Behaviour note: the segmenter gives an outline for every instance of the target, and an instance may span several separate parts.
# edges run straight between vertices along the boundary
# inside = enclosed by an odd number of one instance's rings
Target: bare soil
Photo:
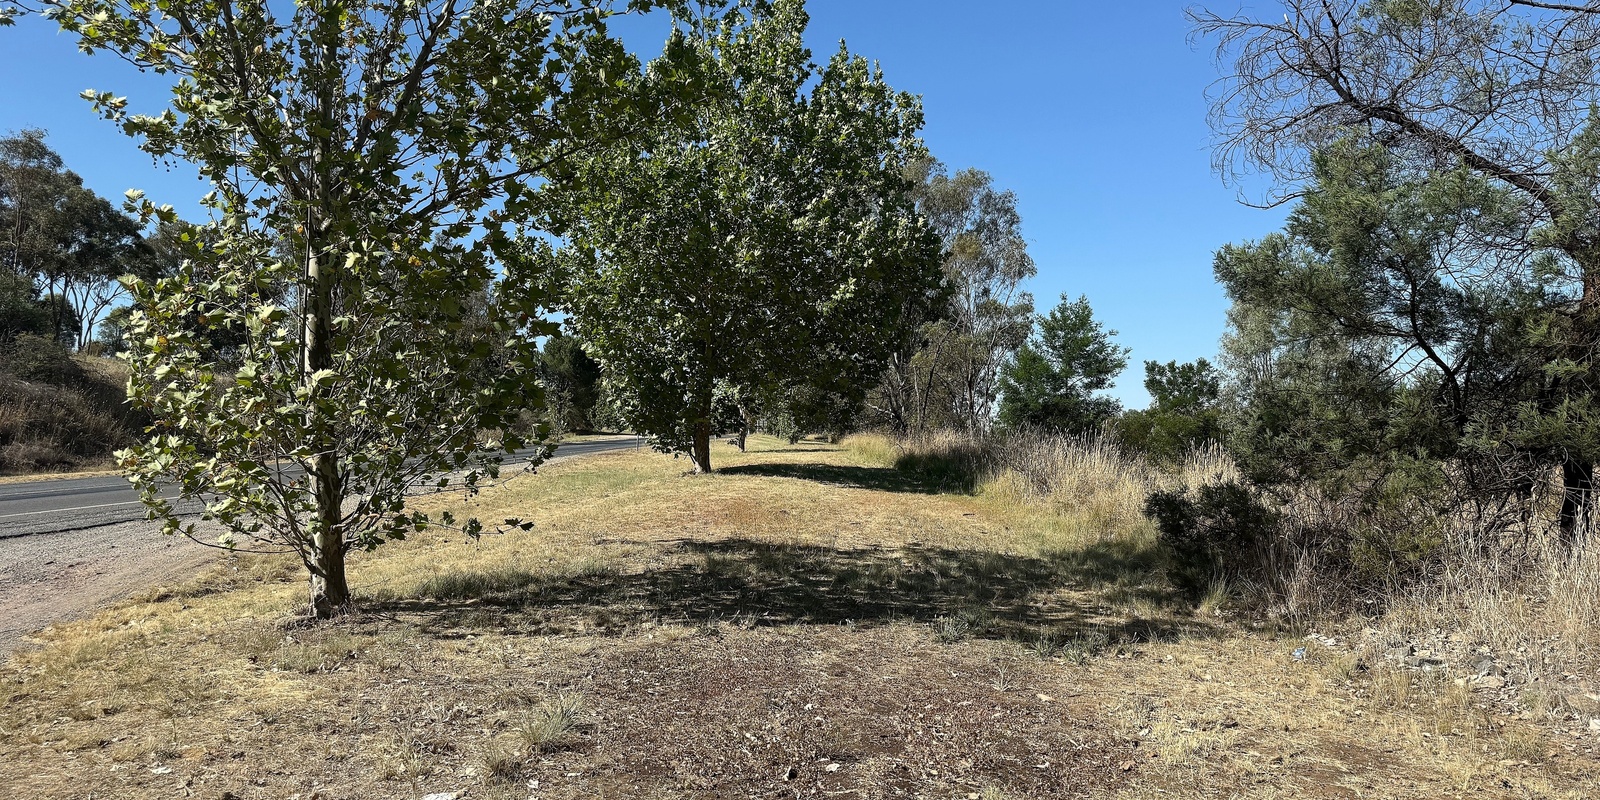
[[[45,798],[165,798],[347,800],[449,796],[464,800],[573,800],[585,798],[1032,800],[1038,798],[1497,798],[1580,800],[1594,796],[1599,735],[1562,733],[1538,713],[1508,714],[1448,677],[1394,672],[1365,654],[1203,613],[1175,599],[1137,533],[1099,539],[979,496],[952,495],[834,448],[763,443],[763,451],[725,457],[725,472],[685,478],[681,464],[653,454],[615,454],[558,464],[460,505],[485,517],[517,511],[539,523],[535,533],[469,542],[442,531],[391,546],[352,565],[362,612],[341,622],[306,628],[282,624],[304,595],[296,564],[263,556],[214,565],[199,578],[40,633],[41,644],[0,667],[0,795]],[[551,708],[566,702],[570,724],[550,728]]]
[[[73,531],[0,538],[0,656],[23,644],[24,637],[52,623],[88,615],[156,584],[192,579],[198,568],[221,555],[220,551],[200,545],[182,537],[162,537],[151,522],[135,522]]]

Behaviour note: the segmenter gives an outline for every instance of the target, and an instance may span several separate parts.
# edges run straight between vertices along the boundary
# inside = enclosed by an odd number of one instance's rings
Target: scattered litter
[[[1307,653],[1307,648],[1303,646],[1296,649],[1292,652],[1292,656],[1296,661],[1304,660]]]

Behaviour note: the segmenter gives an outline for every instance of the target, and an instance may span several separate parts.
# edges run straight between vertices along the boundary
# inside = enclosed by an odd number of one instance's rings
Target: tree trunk
[[[331,429],[334,422],[323,417],[315,402],[329,389],[312,378],[317,372],[333,368],[333,296],[336,282],[332,263],[313,238],[307,247],[304,340],[301,383],[310,388],[311,399],[306,416],[305,426],[315,453],[309,472],[316,506],[311,526],[311,551],[307,560],[310,573],[311,611],[318,619],[329,619],[349,609],[351,599],[345,573],[345,549],[342,510],[344,495],[336,439]]]
[[[1569,552],[1576,551],[1584,546],[1591,523],[1591,506],[1593,501],[1595,465],[1590,461],[1569,456],[1562,464],[1563,492],[1559,517],[1561,542]]]
[[[741,453],[746,452],[748,437],[755,427],[755,414],[742,403],[739,407],[740,419],[740,427],[736,440],[736,444]]]
[[[310,585],[312,614],[319,619],[330,619],[341,615],[350,609],[352,603],[345,572],[345,548],[342,531],[338,523],[339,510],[337,505],[331,506],[323,505],[321,484],[319,480],[318,503],[319,527],[314,534]]]
[[[708,474],[712,471],[711,458],[711,424],[709,418],[702,417],[694,422],[692,447],[690,457],[698,474]]]

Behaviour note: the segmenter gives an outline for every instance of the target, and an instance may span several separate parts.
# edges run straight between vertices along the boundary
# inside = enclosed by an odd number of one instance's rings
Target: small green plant
[[[1061,648],[1059,656],[1078,666],[1084,666],[1091,660],[1105,651],[1110,646],[1110,639],[1105,633],[1098,631],[1093,631],[1081,634],[1072,638]]]

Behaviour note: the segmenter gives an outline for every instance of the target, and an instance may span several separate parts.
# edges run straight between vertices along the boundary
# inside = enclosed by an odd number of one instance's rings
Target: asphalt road
[[[119,476],[62,479],[0,485],[0,539],[85,529],[142,520],[145,511],[129,482]],[[559,458],[637,447],[640,440],[633,437],[612,437],[562,444],[555,455]],[[505,463],[509,466],[525,463],[535,451],[529,450],[508,457]]]

